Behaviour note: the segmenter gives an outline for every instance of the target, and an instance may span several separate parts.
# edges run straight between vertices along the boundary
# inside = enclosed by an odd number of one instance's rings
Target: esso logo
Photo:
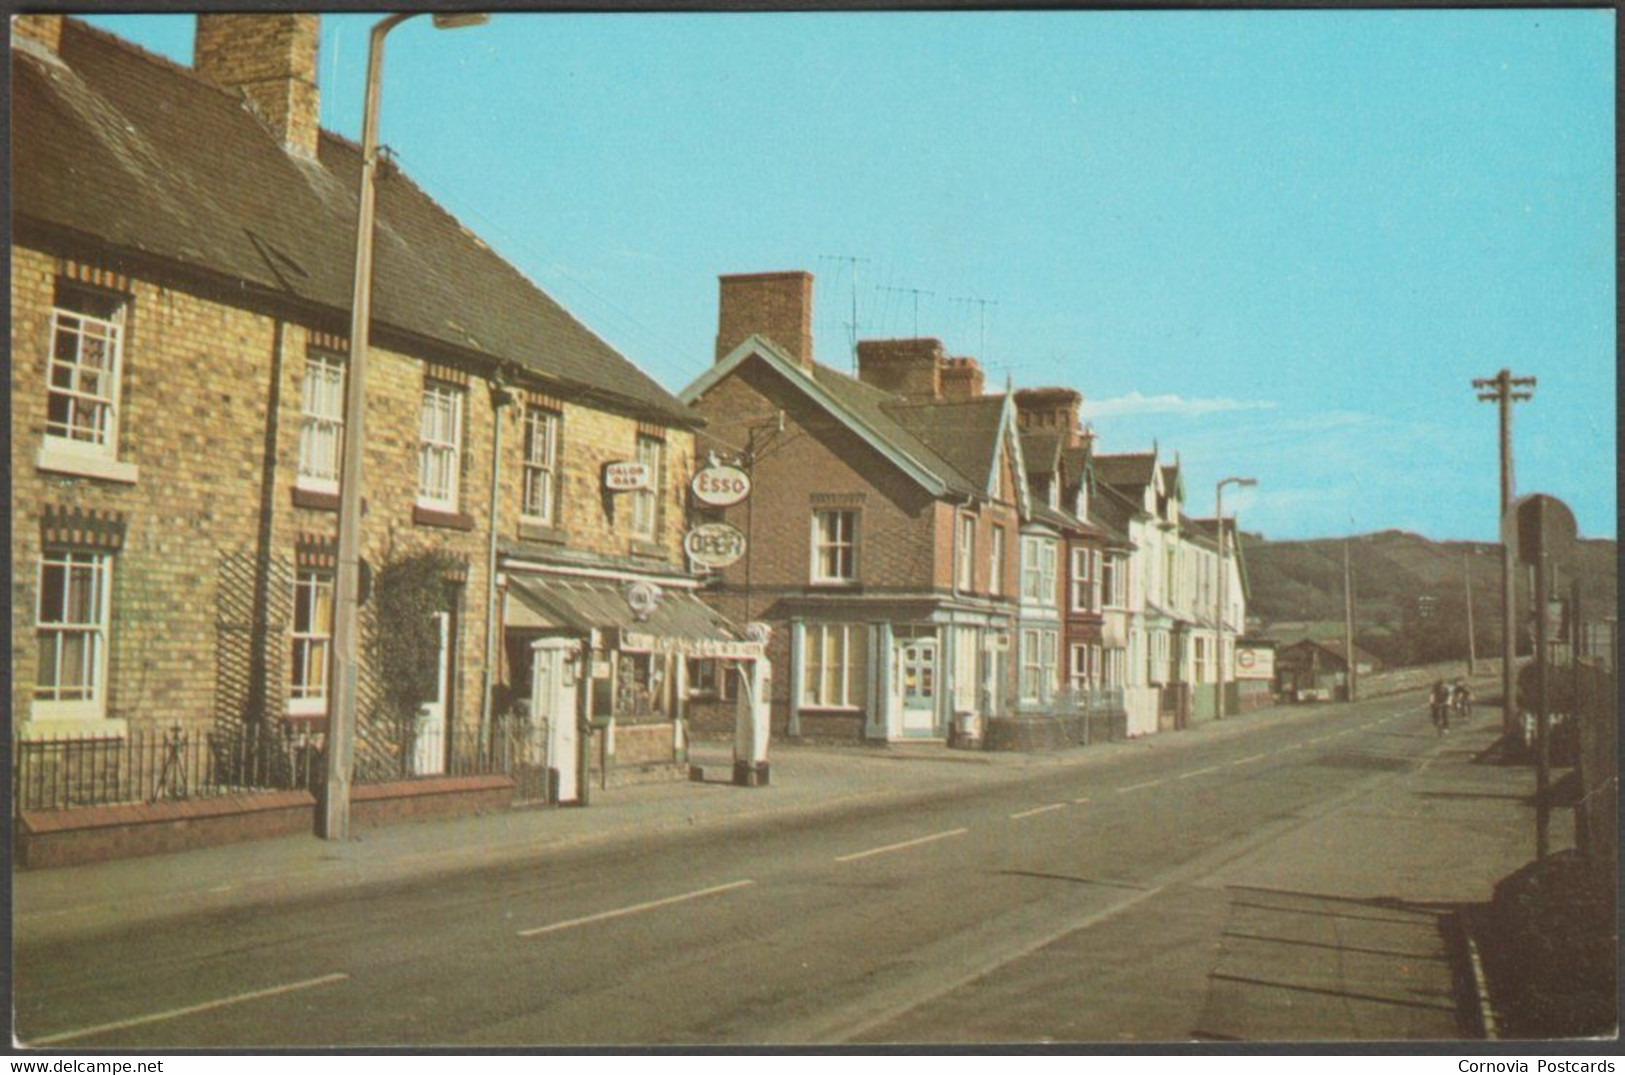
[[[714,465],[701,469],[690,484],[695,498],[709,506],[726,507],[740,503],[749,495],[751,486],[749,477],[741,468],[725,465]]]

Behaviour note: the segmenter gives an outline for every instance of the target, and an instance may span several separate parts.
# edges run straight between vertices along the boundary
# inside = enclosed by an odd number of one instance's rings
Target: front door
[[[938,646],[934,636],[901,640],[897,643],[898,687],[901,694],[901,734],[905,737],[931,737],[936,731],[937,660]]]
[[[533,643],[532,680],[532,699],[534,719],[546,729],[548,767],[556,774],[557,802],[568,803],[579,801],[577,686],[576,682],[578,643],[567,639],[543,639]]]
[[[446,721],[449,698],[450,612],[437,612],[432,615],[434,630],[438,638],[433,694],[421,703],[417,715],[412,758],[412,771],[415,776],[436,775],[444,773],[447,754],[447,732]]]

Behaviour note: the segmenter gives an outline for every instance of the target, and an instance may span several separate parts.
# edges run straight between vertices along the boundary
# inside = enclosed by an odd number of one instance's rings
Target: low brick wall
[[[593,729],[589,746],[589,771],[591,785],[596,788],[613,788],[688,779],[687,758],[680,755],[674,744],[674,722],[661,720],[644,723],[617,722],[614,735],[614,753],[604,756],[606,729]]]
[[[1075,745],[1078,740],[1078,732],[1067,721],[1058,716],[1049,714],[1026,715],[990,718],[986,721],[985,749],[992,751],[1046,751],[1063,749]]]
[[[690,737],[707,740],[731,739],[734,733],[737,716],[737,702],[733,700],[690,699],[685,707]]]
[[[796,741],[810,743],[848,743],[861,742],[864,738],[866,715],[861,712],[802,712],[799,716],[799,735],[794,737]]]
[[[58,811],[25,812],[16,820],[16,861],[23,869],[57,867],[188,850],[194,848],[313,832],[315,800],[308,792],[292,791],[148,804],[130,804]]]
[[[440,777],[351,786],[351,822],[358,827],[377,827],[400,822],[482,814],[506,810],[513,804],[514,780],[505,774],[480,776]]]
[[[1431,665],[1387,670],[1358,677],[1357,692],[1362,699],[1394,694],[1429,687],[1440,678],[1449,681],[1466,676],[1466,665],[1464,661],[1453,661]],[[1501,662],[1498,658],[1476,661],[1473,681],[1497,680],[1500,674]]]

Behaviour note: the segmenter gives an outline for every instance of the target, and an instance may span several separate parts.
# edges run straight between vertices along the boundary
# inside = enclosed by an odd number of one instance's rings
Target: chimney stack
[[[813,365],[812,314],[813,276],[804,270],[768,273],[720,275],[719,327],[716,343],[715,360],[720,361],[751,335],[760,334],[809,370]]]
[[[860,341],[858,345],[859,380],[875,387],[901,395],[915,402],[932,402],[943,400],[943,369],[947,362],[941,341],[934,338],[874,340]]]
[[[946,359],[941,374],[941,393],[945,400],[969,400],[978,398],[984,394],[985,377],[977,360],[973,357],[957,356]]]
[[[193,68],[222,87],[241,91],[289,150],[314,159],[319,139],[319,96],[316,82],[319,15],[281,13],[273,14],[202,14],[197,17]]]
[[[1014,394],[1021,429],[1052,430],[1061,434],[1067,447],[1080,447],[1084,442],[1084,435],[1080,425],[1079,415],[1082,399],[1081,393],[1068,387],[1039,387],[1019,390]]]
[[[12,17],[12,31],[14,39],[25,38],[38,42],[54,53],[59,53],[62,33],[63,15],[31,14],[19,14]]]

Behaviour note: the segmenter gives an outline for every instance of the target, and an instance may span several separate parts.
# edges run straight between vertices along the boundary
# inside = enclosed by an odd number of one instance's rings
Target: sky
[[[1470,381],[1505,368],[1539,380],[1534,399],[1514,408],[1517,489],[1565,499],[1587,537],[1616,537],[1614,15],[1611,10],[1028,12],[690,15],[497,14],[488,26],[438,33],[422,18],[389,36],[380,135],[417,183],[584,322],[674,392],[713,361],[719,273],[802,269],[816,274],[815,347],[819,361],[850,370],[849,324],[855,299],[859,338],[926,335],[983,362],[990,385],[1076,387],[1104,452],[1159,450],[1182,461],[1189,513],[1210,516],[1219,478],[1253,476],[1257,488],[1225,490],[1244,527],[1283,540],[1401,528],[1439,539],[1495,540],[1498,503],[1497,408],[1477,401]],[[324,16],[319,64],[323,126],[358,139],[369,15]],[[89,20],[181,62],[190,62],[191,17],[100,15]]]

